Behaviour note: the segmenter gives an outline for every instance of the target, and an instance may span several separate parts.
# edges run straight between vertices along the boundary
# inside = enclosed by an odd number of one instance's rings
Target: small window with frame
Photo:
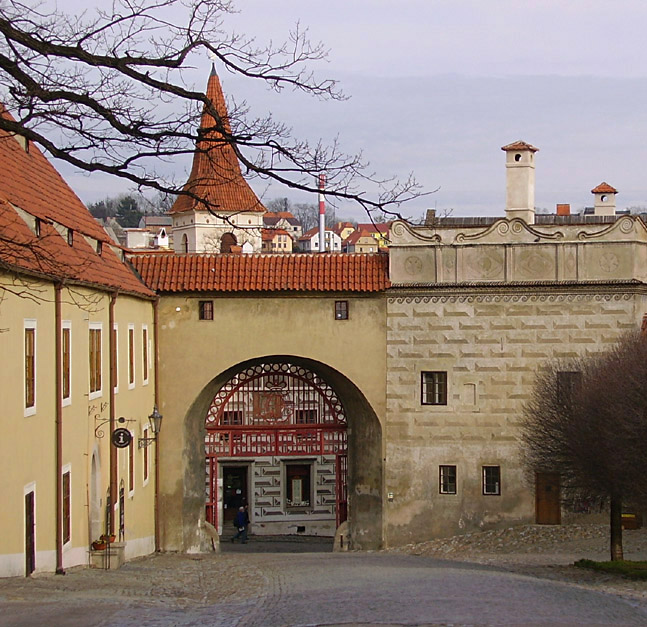
[[[427,371],[421,373],[421,405],[447,405],[447,371]]]
[[[199,303],[199,319],[212,321],[214,318],[213,300],[200,300]]]
[[[311,507],[311,475],[312,465],[308,463],[290,463],[285,465],[285,497],[286,509],[302,509]]]
[[[457,494],[457,470],[455,465],[439,465],[439,494]]]
[[[483,495],[501,495],[501,477],[500,466],[482,466],[483,478]]]
[[[346,300],[339,300],[335,302],[335,320],[349,320],[349,302]]]

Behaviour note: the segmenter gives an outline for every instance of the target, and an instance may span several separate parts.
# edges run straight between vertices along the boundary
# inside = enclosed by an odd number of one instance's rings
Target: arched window
[[[225,233],[221,238],[220,253],[231,253],[231,247],[237,245],[237,239],[233,233]]]
[[[182,252],[187,253],[189,252],[188,238],[186,234],[184,234],[182,238]]]

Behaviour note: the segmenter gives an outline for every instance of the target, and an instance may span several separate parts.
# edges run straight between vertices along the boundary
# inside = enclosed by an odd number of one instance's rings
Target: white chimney
[[[506,152],[506,215],[507,219],[520,218],[529,224],[535,223],[535,173],[534,154],[539,149],[523,141],[518,141],[500,148]]]
[[[590,191],[595,195],[594,208],[594,215],[603,216],[613,216],[616,212],[616,204],[615,197],[617,193],[617,190],[605,182],[604,182]]]

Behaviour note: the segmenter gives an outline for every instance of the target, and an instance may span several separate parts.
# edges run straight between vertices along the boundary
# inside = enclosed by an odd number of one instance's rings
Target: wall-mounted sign
[[[132,436],[129,430],[122,428],[118,428],[113,431],[112,436],[112,442],[115,447],[120,448],[125,448],[129,446],[132,440]]]

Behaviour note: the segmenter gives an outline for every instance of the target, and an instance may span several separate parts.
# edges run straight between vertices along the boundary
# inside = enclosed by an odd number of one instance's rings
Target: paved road
[[[42,576],[29,579],[0,580],[0,625],[86,626],[103,625],[135,626],[198,625],[233,626],[334,625],[556,625],[647,625],[647,608],[620,598],[561,583],[513,574],[485,566],[442,561],[426,557],[384,553],[275,553],[251,542],[218,555],[159,555],[131,562],[116,572],[80,569],[63,576]]]

